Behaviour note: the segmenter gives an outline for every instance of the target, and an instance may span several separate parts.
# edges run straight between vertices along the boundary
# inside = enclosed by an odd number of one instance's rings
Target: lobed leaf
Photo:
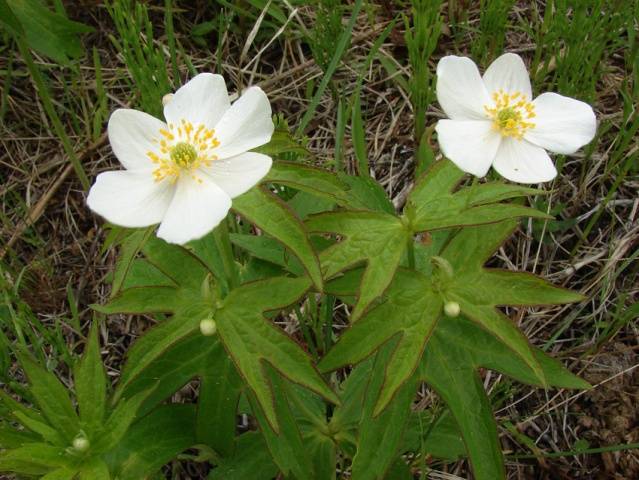
[[[330,401],[337,403],[338,399],[326,384],[313,365],[310,357],[283,332],[264,319],[263,312],[280,309],[293,303],[305,293],[311,284],[307,278],[292,278],[278,277],[241,286],[231,292],[215,315],[219,336],[241,375],[255,395],[273,429],[279,431],[271,386],[265,371],[265,363],[269,364],[290,380],[318,393]]]
[[[288,247],[298,258],[316,287],[321,290],[323,283],[318,259],[309,241],[305,227],[285,203],[272,193],[260,188],[254,188],[233,200],[233,209],[240,215]]]
[[[107,380],[100,353],[100,347],[98,337],[98,323],[94,322],[91,329],[82,359],[76,365],[74,371],[75,392],[79,410],[81,423],[92,434],[101,428],[106,408]]]
[[[352,321],[356,321],[362,314],[367,306],[384,292],[390,283],[412,236],[403,223],[396,216],[378,212],[349,211],[321,214],[310,218],[307,222],[308,229],[312,232],[336,233],[345,238],[320,253],[320,261],[325,278],[330,279],[339,273],[360,263],[367,262],[362,278],[357,302],[351,316]]]
[[[105,460],[115,474],[114,478],[121,480],[136,480],[147,478],[173,459],[180,453],[196,443],[195,428],[195,406],[186,404],[170,404],[159,407],[150,414],[135,423],[111,452],[105,455]]]
[[[523,196],[541,194],[545,192],[527,187],[494,182],[467,187],[455,192],[454,190],[464,177],[464,173],[447,159],[434,164],[417,182],[408,198],[407,214],[415,231],[427,231],[458,226],[464,226],[498,222],[506,219],[519,217],[550,218],[547,214],[534,209],[515,204],[496,203],[504,200]]]
[[[366,313],[362,318],[343,333],[338,342],[319,363],[318,367],[323,371],[330,371],[345,365],[357,363],[370,355],[382,345],[394,337],[397,341],[386,363],[384,379],[376,405],[374,414],[378,415],[391,400],[397,391],[411,376],[419,363],[424,348],[436,324],[441,312],[442,300],[432,291],[430,279],[417,272],[401,269],[397,274],[387,293],[384,301]]]
[[[43,368],[26,352],[22,352],[17,355],[20,363],[26,374],[31,385],[30,391],[46,419],[70,444],[73,438],[79,433],[80,429],[78,417],[69,397],[67,389],[54,375]]]

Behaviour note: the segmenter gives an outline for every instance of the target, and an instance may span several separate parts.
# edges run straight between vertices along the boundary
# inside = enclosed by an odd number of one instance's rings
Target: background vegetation
[[[436,60],[447,54],[469,55],[484,68],[505,50],[521,54],[529,66],[535,94],[551,90],[593,103],[600,125],[593,144],[573,157],[556,157],[560,176],[545,187],[552,193],[536,200],[536,207],[554,214],[556,221],[531,221],[501,249],[495,263],[534,273],[588,296],[582,304],[540,309],[509,309],[508,314],[536,345],[553,354],[595,386],[589,392],[554,391],[551,395],[487,371],[482,375],[495,409],[511,478],[637,478],[639,474],[639,326],[637,322],[639,212],[638,139],[639,58],[637,38],[639,3],[621,0],[475,1],[398,0],[377,2],[229,0],[181,2],[48,2],[8,0],[22,27],[11,22],[0,7],[0,198],[0,381],[20,393],[24,378],[14,356],[15,346],[29,346],[40,360],[70,384],[73,361],[83,349],[94,312],[88,306],[107,300],[115,252],[100,248],[106,238],[102,220],[92,215],[85,205],[86,188],[98,172],[117,167],[104,133],[109,113],[116,107],[134,107],[160,115],[162,98],[197,72],[223,73],[231,91],[258,84],[267,92],[275,111],[309,153],[306,162],[373,177],[383,185],[397,207],[403,205],[415,171],[423,169],[438,151],[431,129],[441,115],[433,90]],[[123,356],[136,337],[154,322],[150,317],[111,315],[99,325],[108,376],[116,382]],[[199,478],[201,465],[185,460],[166,467],[169,478]],[[467,464],[463,461],[436,465],[431,478],[467,477]],[[437,401],[432,392],[423,390],[413,405],[418,411]],[[174,401],[188,401],[198,394],[196,383],[178,392]],[[283,328],[302,336],[293,317]]]

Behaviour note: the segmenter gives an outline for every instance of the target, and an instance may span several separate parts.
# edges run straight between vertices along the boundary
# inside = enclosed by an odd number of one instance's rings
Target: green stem
[[[317,361],[319,358],[319,356],[309,329],[306,316],[304,315],[299,307],[296,307],[296,313],[300,327],[300,328],[305,339],[308,347],[313,357]]]
[[[221,257],[226,278],[229,285],[230,290],[236,288],[240,283],[233,252],[230,240],[227,219],[224,219],[213,231],[216,244]]]
[[[88,178],[74,150],[57,113],[52,102],[50,93],[47,88],[43,77],[40,71],[34,62],[28,46],[23,36],[16,35],[15,38],[21,55],[35,84],[46,113],[53,126],[57,136],[58,136],[66,153],[70,160],[84,190],[88,189],[90,185]]]
[[[407,249],[408,265],[410,269],[415,269],[415,260],[414,243],[414,239],[412,234],[408,237],[407,244]]]

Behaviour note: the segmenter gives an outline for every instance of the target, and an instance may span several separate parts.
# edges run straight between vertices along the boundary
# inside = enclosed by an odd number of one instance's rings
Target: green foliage
[[[114,23],[118,36],[110,35],[110,40],[123,57],[134,84],[132,89],[139,93],[139,104],[145,112],[160,118],[162,111],[162,97],[173,90],[169,79],[167,66],[169,62],[161,48],[154,44],[153,25],[150,21],[146,4],[129,0],[117,0],[106,7]]]
[[[0,5],[0,21],[15,35],[24,36],[29,47],[63,65],[69,65],[72,59],[76,59],[84,55],[84,49],[80,41],[79,35],[94,31],[92,27],[70,20],[61,12],[52,12],[41,0],[1,0]]]
[[[0,471],[29,475],[42,475],[46,478],[61,479],[83,478],[92,479],[110,479],[112,471],[120,467],[114,464],[108,465],[107,460],[114,448],[122,449],[128,438],[135,429],[140,407],[153,388],[142,391],[133,396],[108,399],[107,382],[100,356],[96,324],[93,325],[83,357],[77,361],[74,370],[75,394],[79,415],[69,396],[66,387],[50,372],[45,369],[26,351],[18,351],[17,357],[29,381],[30,387],[29,392],[34,403],[34,408],[26,407],[4,392],[0,392],[0,402],[14,420],[23,430],[6,429],[0,435],[0,444],[5,449],[0,455]],[[160,467],[163,464],[144,467],[140,470],[144,476]],[[128,455],[140,455],[140,445],[133,444]],[[171,458],[189,445],[169,451]]]
[[[422,379],[435,389],[448,406],[456,420],[465,443],[475,476],[478,480],[504,478],[503,460],[491,407],[477,372],[478,367],[489,368],[506,374],[520,381],[537,385],[541,385],[537,372],[523,359],[505,344],[469,320],[461,318],[444,318],[438,325],[423,356],[420,370]],[[548,357],[540,350],[534,349],[533,354],[547,384],[567,388],[588,388],[588,384],[566,371],[559,362]]]
[[[290,209],[274,195],[260,188],[255,188],[234,200],[233,207],[235,211],[265,232],[279,240],[291,250],[299,259],[317,288],[322,289],[322,279],[319,264],[303,225]]]

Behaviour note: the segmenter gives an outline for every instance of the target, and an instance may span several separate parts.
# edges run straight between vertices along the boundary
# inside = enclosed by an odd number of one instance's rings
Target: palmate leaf
[[[330,371],[345,365],[359,362],[367,357],[392,338],[397,338],[397,343],[391,351],[385,369],[383,384],[378,388],[379,396],[373,412],[375,417],[386,407],[402,384],[408,380],[417,367],[424,348],[441,314],[442,300],[432,289],[430,279],[419,272],[399,269],[381,304],[368,311],[365,316],[346,330],[337,343],[320,362],[318,366],[322,371]]]
[[[178,313],[182,310],[192,310],[194,304],[202,304],[201,286],[210,271],[202,260],[192,251],[186,248],[168,244],[155,236],[150,236],[141,248],[144,257],[133,260],[128,267],[125,277],[121,281],[122,289],[105,305],[93,305],[94,309],[106,314],[121,313]]]
[[[418,179],[415,186],[409,195],[405,211],[414,232],[428,231],[456,226],[477,225],[496,222],[516,217],[551,218],[544,213],[532,208],[510,203],[497,203],[504,200],[524,196],[542,194],[546,193],[536,189],[498,182],[492,182],[479,185],[474,185],[454,191],[463,178],[465,174],[450,161],[444,160],[436,163]]]
[[[315,475],[313,464],[293,413],[286,394],[286,387],[283,380],[271,367],[265,365],[264,370],[271,383],[274,400],[274,405],[279,431],[275,431],[260,407],[255,395],[250,395],[249,400],[254,414],[260,426],[261,432],[273,459],[283,474],[287,477],[292,474],[295,478],[319,478]]]
[[[320,261],[325,278],[330,279],[345,270],[363,262],[367,264],[363,276],[358,301],[351,315],[352,321],[356,321],[371,302],[382,294],[389,285],[402,258],[408,241],[412,241],[412,234],[398,217],[386,213],[357,211],[327,213],[314,216],[307,221],[307,226],[310,232],[337,233],[345,238],[320,253]]]
[[[487,269],[482,266],[495,249],[510,236],[516,227],[517,222],[510,220],[491,225],[464,229],[450,241],[441,254],[450,264],[453,270],[452,278],[442,285],[446,297],[459,303],[464,314],[492,333],[522,358],[538,376],[539,380],[544,383],[543,371],[534,355],[530,345],[525,337],[512,321],[495,307],[502,305],[545,305],[562,304],[580,301],[584,297],[574,292],[553,286],[544,280],[526,273],[518,273],[497,269]]]
[[[278,310],[290,305],[303,296],[310,286],[310,281],[306,278],[295,278],[277,277],[244,285],[232,291],[215,314],[219,335],[240,374],[256,396],[271,427],[278,433],[279,429],[273,395],[265,367],[265,363],[269,364],[285,377],[317,393],[333,403],[338,403],[337,397],[327,385],[313,365],[311,358],[281,330],[277,328],[263,317],[263,312]]]
[[[456,420],[462,435],[473,469],[474,477],[478,480],[491,480],[504,478],[503,459],[490,403],[477,372],[479,366],[498,371],[522,382],[542,386],[535,371],[516,354],[499,340],[469,320],[460,318],[446,318],[439,322],[423,356],[420,369],[422,379],[435,389],[446,403]],[[589,384],[570,373],[557,361],[547,356],[540,349],[534,349],[533,353],[539,364],[548,385],[566,388],[588,388]]]
[[[379,414],[415,369],[430,335],[440,317],[443,299],[458,301],[464,314],[494,335],[523,360],[544,384],[544,372],[527,339],[507,317],[497,310],[497,305],[522,305],[567,303],[581,300],[580,295],[552,285],[531,275],[483,268],[485,261],[512,232],[516,224],[513,220],[497,224],[465,228],[448,243],[440,256],[450,263],[452,272],[425,275],[418,272],[399,269],[380,304],[369,310],[363,317],[344,332],[337,343],[320,362],[319,367],[322,371],[328,371],[363,360],[391,338],[399,337],[397,346],[388,362],[385,378],[374,413]],[[328,284],[327,289],[338,296],[340,287],[346,295],[352,294],[352,281],[346,282],[337,280]]]
[[[233,210],[271,236],[286,245],[298,258],[316,287],[321,290],[323,283],[318,259],[308,239],[308,235],[304,225],[287,205],[275,195],[261,188],[254,188],[233,200]]]
[[[298,163],[284,162],[275,162],[264,181],[290,187],[322,198],[343,207],[358,210],[365,210],[380,211],[393,214],[394,208],[381,186],[369,177],[351,176],[344,174],[337,175],[329,171],[308,165],[302,165]]]
[[[194,405],[178,404],[168,404],[160,407],[133,425],[114,449],[105,456],[106,461],[110,468],[115,474],[113,478],[124,480],[136,480],[148,478],[168,462],[175,458],[178,454],[197,443],[195,432],[196,409]]]
[[[385,478],[385,474],[397,456],[405,427],[411,411],[410,407],[413,401],[418,384],[418,376],[414,375],[398,389],[391,404],[378,415],[375,415],[378,392],[383,385],[383,376],[384,368],[393,353],[395,346],[392,342],[383,347],[376,356],[363,401],[363,406],[358,431],[357,450],[352,463],[353,477],[362,480],[373,480]],[[384,446],[380,452],[380,445]]]
[[[311,232],[332,233],[343,237],[341,241],[321,252],[320,261],[325,278],[330,279],[337,274],[359,263],[366,263],[367,267],[363,276],[357,303],[352,313],[352,321],[357,321],[373,300],[381,295],[390,283],[415,233],[425,231],[465,225],[487,224],[524,216],[539,218],[549,218],[545,214],[534,209],[514,204],[497,202],[511,198],[541,193],[537,190],[500,183],[491,183],[464,188],[456,192],[454,190],[463,178],[464,173],[447,160],[436,163],[418,182],[412,191],[403,217],[399,218],[385,208],[381,211],[346,211],[325,213],[310,217],[305,224]],[[372,204],[376,203],[369,199],[366,203]]]

